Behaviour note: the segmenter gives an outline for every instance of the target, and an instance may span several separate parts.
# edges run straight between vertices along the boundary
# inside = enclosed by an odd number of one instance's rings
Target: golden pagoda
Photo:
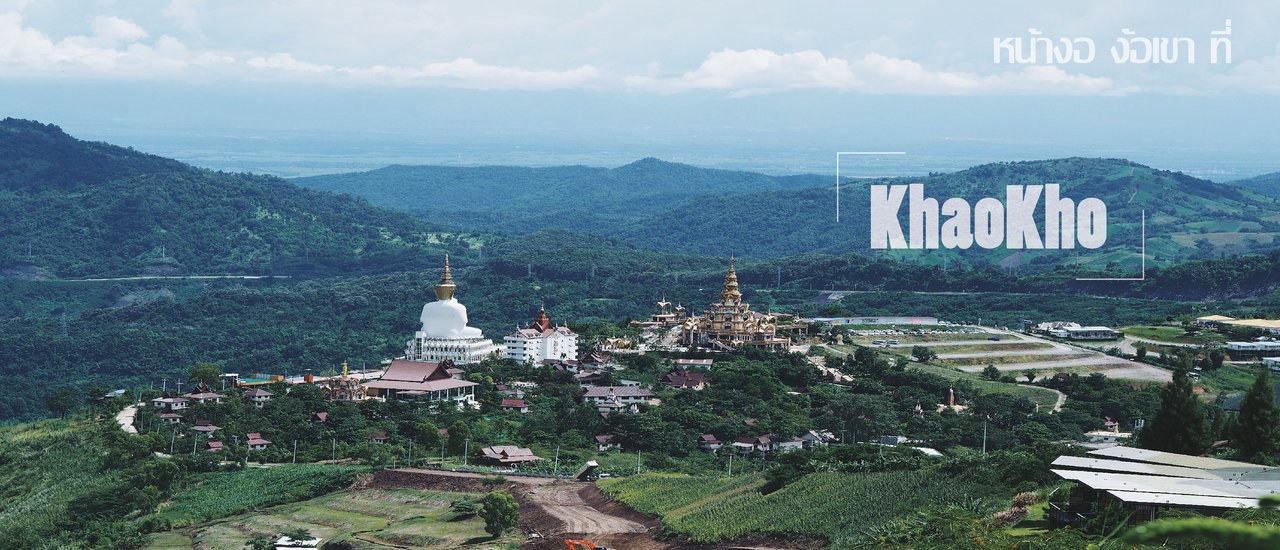
[[[685,324],[685,339],[688,344],[724,349],[746,345],[776,347],[788,345],[790,341],[786,338],[778,338],[772,316],[751,311],[749,304],[742,301],[742,295],[735,268],[735,258],[731,255],[729,268],[724,280],[719,301],[712,303],[703,317],[694,318]]]

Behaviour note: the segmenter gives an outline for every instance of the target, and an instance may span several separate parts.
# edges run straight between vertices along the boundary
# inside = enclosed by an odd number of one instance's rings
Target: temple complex
[[[790,339],[776,336],[775,320],[773,316],[751,311],[750,304],[743,302],[734,265],[734,258],[730,257],[729,269],[725,277],[719,301],[712,303],[704,316],[691,318],[684,324],[682,337],[687,345],[726,349],[744,346],[784,347],[790,345]]]
[[[467,326],[468,320],[466,307],[457,301],[454,296],[457,287],[453,280],[447,255],[445,255],[443,276],[435,287],[436,301],[425,304],[420,317],[423,326],[407,344],[405,355],[408,360],[422,362],[438,362],[449,360],[456,364],[474,363],[499,352],[499,347],[490,340],[484,337],[480,329]]]

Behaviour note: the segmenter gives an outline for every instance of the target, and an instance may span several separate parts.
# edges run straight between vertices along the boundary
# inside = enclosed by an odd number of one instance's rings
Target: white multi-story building
[[[544,361],[577,361],[577,335],[566,326],[553,326],[544,308],[536,319],[527,327],[517,329],[504,338],[505,349],[504,353],[505,357],[524,363],[540,363]]]
[[[405,355],[408,360],[412,361],[437,363],[448,360],[460,365],[474,363],[499,352],[499,348],[490,339],[484,338],[480,329],[467,326],[468,320],[466,308],[454,298],[456,287],[452,279],[448,258],[446,254],[443,276],[435,288],[436,301],[424,305],[420,319],[423,326],[407,344]]]

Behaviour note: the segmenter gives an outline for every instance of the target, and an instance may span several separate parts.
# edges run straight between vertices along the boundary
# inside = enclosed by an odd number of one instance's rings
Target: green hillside
[[[46,278],[195,274],[323,274],[380,271],[423,265],[423,254],[468,247],[467,237],[444,233],[417,218],[373,207],[362,200],[311,191],[274,177],[213,172],[121,147],[77,140],[55,126],[7,118],[0,125],[0,276]]]
[[[869,200],[866,180],[848,182],[842,191],[841,222],[835,224],[835,196],[826,176],[779,177],[705,169],[648,159],[614,169],[575,167],[545,168],[490,167],[464,168],[395,166],[364,173],[297,179],[301,185],[359,195],[377,204],[414,213],[437,222],[471,229],[489,227],[515,232],[562,228],[618,238],[647,248],[704,255],[783,256],[814,252],[835,254],[868,251]],[[1100,197],[1109,207],[1109,240],[1102,250],[1015,252],[1004,250],[883,251],[877,256],[929,263],[998,263],[1002,266],[1038,270],[1064,263],[1131,273],[1139,267],[1142,211],[1146,211],[1148,265],[1168,265],[1183,260],[1274,249],[1280,232],[1280,208],[1275,200],[1253,191],[1115,159],[1069,158],[981,165],[963,171],[920,178],[928,196],[938,198],[962,197],[972,202],[989,195],[1003,200],[1007,184],[1059,183],[1068,198]]]
[[[1280,172],[1274,172],[1249,178],[1227,182],[1228,185],[1238,186],[1257,193],[1277,198],[1280,198]],[[1280,215],[1277,215],[1277,219],[1280,219]]]
[[[955,173],[934,175],[918,180],[925,184],[926,196],[940,199],[960,197],[972,202],[984,197],[1004,198],[1006,184],[1060,183],[1063,195],[1073,198],[1098,197],[1108,205],[1109,231],[1107,246],[1098,250],[1015,252],[1002,249],[937,250],[924,254],[917,251],[877,251],[878,256],[937,264],[973,261],[997,263],[1007,267],[1043,268],[1064,262],[1098,270],[1114,262],[1116,268],[1132,272],[1138,269],[1142,211],[1146,211],[1148,265],[1169,265],[1181,260],[1272,249],[1280,245],[1280,205],[1274,200],[1246,190],[1114,159],[1064,159],[983,165]],[[743,254],[777,256],[808,252],[837,253],[869,249],[869,194],[866,182],[851,182],[842,188],[840,225],[834,222],[834,191],[828,188],[717,195],[698,198],[653,219],[650,223],[664,231],[649,231],[636,226],[623,229],[618,236],[643,246],[700,253],[731,246],[734,239]],[[906,232],[906,203],[898,216]],[[1037,213],[1037,220],[1043,220],[1043,200]]]
[[[823,184],[827,178],[816,176],[775,177],[749,172],[708,169],[647,158],[614,169],[577,166],[534,168],[507,166],[469,167],[424,166],[392,166],[367,172],[298,178],[293,182],[310,188],[364,197],[376,205],[409,212],[443,225],[457,228],[529,232],[552,227],[586,232],[612,234],[608,229],[620,223],[641,223],[651,216],[705,194],[805,188]]]

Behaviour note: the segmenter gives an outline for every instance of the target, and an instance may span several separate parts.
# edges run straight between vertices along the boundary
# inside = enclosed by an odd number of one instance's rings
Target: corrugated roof
[[[1254,470],[1267,468],[1258,465],[1241,462],[1155,451],[1130,447],[1119,446],[1091,451],[1087,454],[1098,456],[1192,468],[1209,469],[1243,469]]]
[[[1131,491],[1108,491],[1109,494],[1122,501],[1130,503],[1177,505],[1216,508],[1257,508],[1257,499],[1249,498],[1218,497],[1161,493],[1135,492]]]
[[[1222,480],[1223,477],[1209,470],[1165,465],[1068,456],[1060,456],[1051,464],[1055,466],[1094,470],[1184,478]]]
[[[1280,491],[1280,482],[1273,481],[1244,483],[1231,481],[1182,478],[1174,478],[1159,476],[1053,469],[1052,472],[1067,480],[1078,481],[1095,490],[1140,492],[1257,499],[1258,497]]]

